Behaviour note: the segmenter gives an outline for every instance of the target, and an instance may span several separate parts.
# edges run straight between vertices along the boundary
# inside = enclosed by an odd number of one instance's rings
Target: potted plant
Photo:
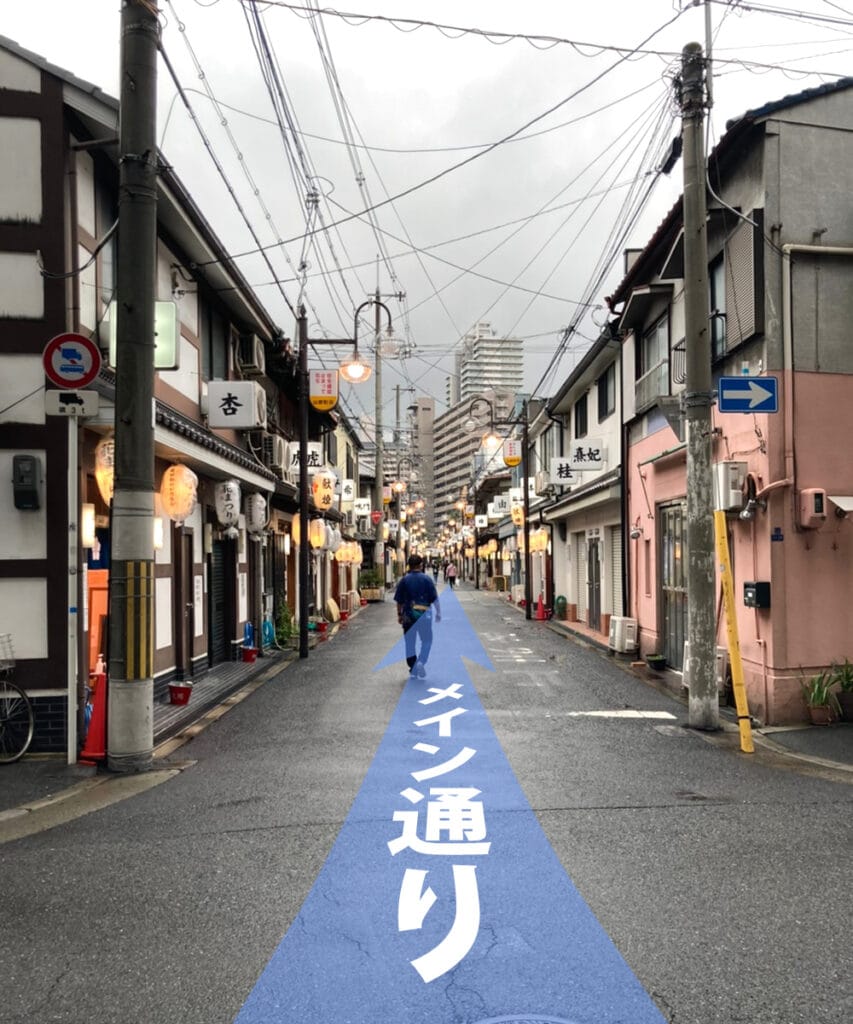
[[[805,701],[812,724],[817,725],[829,725],[838,709],[838,702],[832,689],[835,682],[831,671],[826,670],[813,676],[801,683]]]
[[[650,653],[645,656],[645,660],[649,668],[655,671],[661,671],[665,669],[666,665],[666,659],[665,655],[658,653]]]
[[[846,657],[842,665],[833,664],[832,669],[833,682],[838,684],[839,689],[835,695],[843,720],[847,722],[853,722],[853,665]]]
[[[277,645],[284,648],[288,647],[294,637],[294,623],[292,614],[289,607],[286,602],[282,600],[280,604],[276,624],[275,637]]]
[[[382,591],[380,575],[376,569],[370,569],[360,572],[359,577],[359,587],[362,599],[369,601],[378,601],[382,600]]]

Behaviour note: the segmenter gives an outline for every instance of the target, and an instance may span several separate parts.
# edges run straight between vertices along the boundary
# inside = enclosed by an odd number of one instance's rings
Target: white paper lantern
[[[237,525],[240,511],[241,493],[240,483],[236,480],[232,479],[218,482],[215,486],[214,493],[215,510],[219,524],[224,527],[232,527]]]
[[[259,540],[264,532],[267,524],[267,503],[265,497],[259,493],[254,493],[247,496],[245,503],[246,529],[252,539]]]
[[[315,473],[312,480],[312,495],[315,506],[322,511],[326,511],[332,508],[335,496],[334,492],[336,477],[331,471],[324,469]]]
[[[95,451],[95,478],[102,499],[106,505],[111,505],[114,491],[114,466],[115,444],[113,439],[103,439],[97,445]]]
[[[198,479],[195,473],[185,465],[177,464],[169,467],[165,472],[161,483],[160,496],[163,509],[172,520],[179,524],[183,523],[194,511],[197,503],[197,493]]]

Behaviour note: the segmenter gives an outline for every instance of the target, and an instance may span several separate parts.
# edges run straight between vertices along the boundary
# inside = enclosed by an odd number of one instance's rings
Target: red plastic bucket
[[[174,684],[170,684],[169,687],[171,704],[176,705],[184,705],[188,704],[192,691],[192,686],[188,685]]]
[[[257,660],[258,649],[253,647],[242,647],[242,661],[248,663],[253,663]]]

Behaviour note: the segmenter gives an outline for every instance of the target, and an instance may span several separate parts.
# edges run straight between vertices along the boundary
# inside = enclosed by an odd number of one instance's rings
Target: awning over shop
[[[576,513],[597,505],[602,505],[613,500],[621,499],[621,474],[616,471],[605,475],[580,488],[575,488],[567,495],[558,502],[543,511],[543,517],[546,522],[555,522],[568,518]]]

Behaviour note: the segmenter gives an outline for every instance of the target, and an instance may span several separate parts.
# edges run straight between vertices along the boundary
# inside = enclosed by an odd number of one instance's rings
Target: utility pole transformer
[[[712,395],[710,317],[707,250],[705,160],[703,136],[704,110],[704,62],[701,45],[693,42],[683,48],[681,86],[683,149],[684,297],[685,309],[686,383],[682,398],[682,411],[686,421],[687,461],[688,633],[689,649],[685,669],[689,695],[688,724],[695,729],[712,730],[720,728],[716,675],[715,545],[713,519],[713,490],[711,468]]]
[[[148,0],[123,0],[121,17],[120,152],[117,269],[117,349],[115,413],[115,470],[111,522],[112,540],[109,613],[109,682],[107,764],[111,771],[128,773],[149,770],[153,755],[154,556],[153,539],[154,483],[154,313],[156,293],[157,213],[156,81],[159,29],[155,5]]]

